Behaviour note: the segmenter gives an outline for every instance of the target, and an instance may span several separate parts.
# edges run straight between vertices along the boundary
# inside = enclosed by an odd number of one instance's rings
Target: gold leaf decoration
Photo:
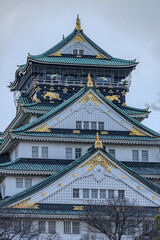
[[[146,136],[148,135],[144,133],[136,128],[132,126],[133,129],[129,129],[130,133],[130,135],[142,136]]]
[[[105,57],[99,53],[96,55],[96,58],[104,59]]]
[[[85,163],[81,166],[82,168],[88,166],[90,167],[87,169],[87,173],[88,172],[94,168],[99,165],[101,166],[109,172],[111,173],[111,168],[110,170],[109,166],[113,168],[117,169],[117,167],[103,156],[99,153],[97,155]]]
[[[61,98],[59,98],[59,93],[54,92],[50,92],[44,91],[44,96],[43,97],[45,100],[48,96],[49,98],[49,100],[56,99],[61,100]]]
[[[57,51],[57,52],[52,55],[54,56],[62,56],[62,53],[59,51]]]
[[[78,35],[72,40],[76,43],[78,41],[80,41],[82,43],[86,41],[79,35]]]
[[[107,99],[112,102],[114,100],[118,102],[119,104],[120,102],[120,98],[119,100],[120,96],[121,95],[114,95],[110,96],[106,96]]]
[[[37,202],[34,202],[28,203],[31,199],[31,197],[23,201],[12,206],[10,207],[13,208],[26,208],[39,209],[38,204],[37,206]]]
[[[97,103],[101,103],[99,99],[91,93],[89,93],[78,102],[82,102],[82,106],[86,104],[87,102],[91,101],[99,107],[99,104]]]
[[[49,125],[47,128],[47,123],[33,130],[33,132],[51,132]]]
[[[73,206],[73,210],[84,210],[84,206]]]

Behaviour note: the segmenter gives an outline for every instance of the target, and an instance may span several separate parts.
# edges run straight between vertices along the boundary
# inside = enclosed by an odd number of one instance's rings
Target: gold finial
[[[31,54],[29,53],[28,52],[28,57],[31,58]]]
[[[96,137],[95,148],[99,148],[102,149],[103,148],[102,143],[100,140],[100,137],[97,131]]]
[[[80,22],[79,15],[77,15],[76,24],[76,30],[81,30],[81,26]]]
[[[64,40],[65,36],[64,38],[64,34],[62,37],[62,40]]]
[[[93,84],[92,79],[90,75],[90,73],[88,73],[88,78],[87,87],[93,87]]]
[[[149,111],[149,107],[147,107],[146,111],[148,112]]]

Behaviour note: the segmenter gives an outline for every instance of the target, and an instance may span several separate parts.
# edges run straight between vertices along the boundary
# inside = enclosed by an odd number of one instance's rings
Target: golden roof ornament
[[[92,79],[90,75],[90,73],[88,73],[88,78],[87,87],[93,87],[93,84]]]
[[[79,15],[77,15],[76,24],[76,30],[79,31],[81,30],[81,26],[80,22]]]
[[[100,142],[100,137],[98,133],[97,131],[96,137],[95,148],[98,149],[96,148],[103,149],[103,146],[101,140]]]
[[[65,36],[64,38],[64,34],[62,37],[62,40],[64,40]]]

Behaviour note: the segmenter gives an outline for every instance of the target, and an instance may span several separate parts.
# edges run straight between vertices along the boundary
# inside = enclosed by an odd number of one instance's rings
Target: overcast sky
[[[132,75],[132,82],[129,93],[127,93],[127,105],[141,108],[145,108],[147,104],[157,103],[158,99],[158,92],[160,92],[160,0],[89,0],[82,0],[80,1],[72,0],[0,0],[0,117],[0,131],[4,130],[12,120],[16,114],[13,99],[13,95],[7,87],[10,81],[14,81],[15,73],[17,66],[25,63],[29,52],[34,55],[44,52],[61,40],[63,34],[66,36],[72,32],[75,27],[76,15],[80,14],[81,25],[85,34],[111,55],[115,57],[127,59],[137,59],[139,63]],[[160,111],[153,110],[149,118],[143,121],[144,124],[160,133]]]

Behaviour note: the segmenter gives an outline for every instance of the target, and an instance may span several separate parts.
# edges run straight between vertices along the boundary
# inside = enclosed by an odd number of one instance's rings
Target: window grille
[[[66,148],[66,159],[72,159],[72,148]]]
[[[15,159],[18,159],[18,147],[15,151]]]
[[[32,186],[32,178],[25,178],[25,188],[28,188]]]
[[[76,121],[76,129],[82,129],[82,122],[80,121]]]
[[[33,147],[32,145],[32,158],[38,158],[39,157],[38,148],[38,147],[33,146],[35,147]]]
[[[79,198],[79,189],[73,189],[73,198]]]
[[[64,222],[64,234],[71,234],[71,222]]]
[[[44,159],[48,158],[48,147],[42,147],[42,158],[46,158]]]
[[[76,159],[80,157],[81,157],[82,151],[82,149],[80,148],[76,148],[75,151],[75,159]]]
[[[125,191],[123,190],[118,190],[118,198],[120,199],[124,199],[125,197]]]
[[[74,55],[77,55],[78,54],[78,50],[74,49],[73,52]]]
[[[23,223],[23,229],[24,233],[28,232],[30,229],[32,222],[28,220],[24,220]]]
[[[115,194],[114,190],[108,190],[108,199],[114,199],[115,195]]]
[[[79,55],[83,55],[84,51],[83,50],[79,50]]]
[[[16,232],[22,231],[21,230],[21,221],[19,220],[14,220],[14,228]]]
[[[139,161],[139,151],[137,150],[132,150],[132,160],[135,161]]]
[[[80,223],[78,222],[72,222],[72,233],[75,234],[79,234],[80,232]]]
[[[40,221],[38,222],[39,224],[39,233],[46,233],[46,222],[44,221]]]
[[[104,122],[98,122],[98,130],[104,130]]]
[[[148,160],[148,150],[142,150],[142,161],[143,161],[147,162]]]
[[[23,178],[16,178],[16,188],[23,188]]]
[[[89,123],[90,122],[86,121],[84,123],[84,129],[89,129]]]
[[[4,185],[3,188],[3,199],[6,195],[6,185]]]
[[[97,123],[95,122],[91,122],[91,130],[96,130],[97,128]]]
[[[98,190],[96,189],[92,189],[91,192],[91,198],[93,198],[97,199],[98,197]]]
[[[115,156],[115,149],[109,149],[109,154],[113,156],[114,158]]]
[[[48,224],[48,230],[49,234],[52,234],[56,233],[56,222],[54,221],[49,221]]]
[[[106,190],[101,189],[100,192],[100,199],[106,199]]]
[[[89,198],[89,189],[83,189],[83,198]]]

